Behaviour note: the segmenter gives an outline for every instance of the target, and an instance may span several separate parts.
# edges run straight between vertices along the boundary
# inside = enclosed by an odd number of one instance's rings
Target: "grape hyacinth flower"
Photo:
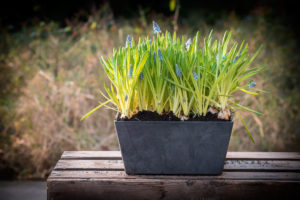
[[[128,34],[126,41],[126,49],[129,45],[131,49],[132,45],[132,40],[130,36]]]
[[[223,61],[227,56],[227,54],[225,54],[222,58]]]
[[[153,22],[153,28],[155,35],[157,33],[161,33],[160,27],[158,25],[154,20]]]
[[[171,85],[171,90],[174,91],[175,87],[174,85]]]
[[[235,57],[233,61],[233,63],[235,63],[237,59],[237,57]]]
[[[129,100],[128,99],[128,95],[125,96],[125,101]]]
[[[143,73],[142,71],[139,75],[139,80],[143,80]]]
[[[194,70],[193,72],[193,76],[195,81],[199,80],[198,79],[198,76]]]
[[[186,102],[186,100],[184,96],[183,98],[183,102]]]
[[[233,61],[234,64],[240,56],[241,55],[237,56],[236,56]]]
[[[155,62],[156,64],[156,60],[155,56],[156,52],[154,50],[153,55],[154,64]]]
[[[180,70],[180,69],[176,63],[176,73],[179,78],[181,78],[182,74]]]
[[[249,88],[252,88],[256,86],[256,82],[252,82],[249,84]]]
[[[133,70],[133,66],[130,64],[128,77],[131,78],[132,78]]]
[[[159,61],[161,61],[163,60],[163,58],[160,48],[158,48],[157,55],[158,53]]]
[[[152,41],[150,39],[149,42],[149,46],[150,46]]]
[[[187,50],[189,49],[189,47],[192,43],[191,39],[189,38],[185,45]]]

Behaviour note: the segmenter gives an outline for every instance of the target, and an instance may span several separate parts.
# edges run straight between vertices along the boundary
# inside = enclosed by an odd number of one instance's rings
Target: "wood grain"
[[[47,180],[47,196],[48,200],[72,200],[117,199],[128,200],[141,199],[148,200],[152,199],[209,200],[228,199],[232,200],[239,199],[243,199],[247,200],[254,199],[300,199],[300,154],[295,152],[228,152],[224,167],[224,172],[218,176],[179,176],[169,175],[165,176],[151,175],[147,176],[143,175],[136,176],[128,175],[124,172],[124,168],[120,151],[66,151],[62,156],[53,170]]]
[[[238,180],[185,180],[181,179],[177,180],[156,180],[150,181],[147,179],[138,178],[140,179],[77,179],[67,180],[65,179],[49,180],[47,185],[48,189],[48,200],[64,200],[68,199],[73,200],[77,200],[81,199],[88,200],[98,199],[113,200],[133,200],[137,199],[150,200],[160,199],[169,200],[194,200],[192,199],[206,200],[231,199],[229,200],[241,199],[245,200],[270,199],[274,200],[281,199],[300,199],[300,193],[298,192],[300,188],[299,182],[289,181],[274,181],[270,182],[264,181]]]
[[[54,169],[57,170],[112,170],[117,171],[124,170],[124,165],[122,160],[59,160],[57,164]]]
[[[227,152],[227,154],[226,159],[235,160],[300,160],[300,153],[298,152]]]
[[[175,179],[203,180],[207,179],[212,180],[283,180],[296,181],[300,181],[300,173],[292,172],[228,172],[224,171],[221,175],[215,176],[186,176],[164,175],[163,176],[157,175],[140,175],[136,176],[132,175],[128,175],[123,171],[108,171],[86,170],[80,170],[82,171],[74,170],[53,170],[48,180],[53,179],[112,179],[137,179],[142,178],[147,179],[151,182],[151,179],[162,179],[166,180]]]
[[[77,160],[83,159],[94,160],[92,159],[99,160],[121,160],[121,152],[119,151],[64,151],[61,157],[61,159],[79,159]]]
[[[300,152],[228,152],[226,158],[226,159],[235,160],[237,159],[242,160],[300,160]],[[106,160],[104,159],[111,160],[121,160],[121,152],[119,151],[66,151],[62,154],[61,159],[87,159]]]
[[[224,171],[300,171],[300,161],[295,161],[273,160],[226,160],[224,166]],[[117,171],[124,170],[124,165],[122,160],[60,160],[54,169],[57,170],[112,170]]]

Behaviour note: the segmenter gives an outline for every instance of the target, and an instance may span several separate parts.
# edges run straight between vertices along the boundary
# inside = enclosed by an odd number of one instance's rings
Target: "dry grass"
[[[89,18],[87,23],[71,22],[66,29],[60,29],[54,24],[41,24],[14,35],[5,35],[9,48],[2,60],[3,69],[13,72],[8,74],[13,82],[7,83],[14,97],[8,100],[3,97],[0,112],[3,116],[1,122],[0,160],[3,160],[4,165],[14,169],[20,177],[35,178],[46,177],[49,171],[64,150],[87,150],[118,149],[118,144],[113,124],[114,112],[103,109],[84,121],[78,121],[82,116],[98,103],[100,96],[98,91],[102,88],[103,82],[108,80],[104,75],[98,59],[100,55],[106,56],[112,52],[112,48],[124,44],[127,34],[135,35],[146,34],[151,31],[151,21],[146,22],[144,16],[131,23],[125,20],[114,20],[111,14],[104,14],[102,9]],[[230,145],[230,150],[282,151],[299,150],[299,124],[300,120],[299,111],[299,87],[288,88],[287,80],[294,81],[293,70],[297,66],[298,60],[287,58],[294,53],[292,36],[287,36],[289,40],[284,43],[282,38],[286,31],[275,25],[270,27],[260,16],[250,20],[239,20],[234,15],[220,21],[214,28],[216,37],[221,37],[225,29],[233,31],[233,39],[239,40],[244,39],[249,42],[250,49],[255,50],[262,42],[265,47],[262,53],[253,65],[268,65],[268,69],[255,80],[259,87],[272,92],[257,98],[243,94],[242,103],[265,113],[265,117],[257,117],[249,113],[244,115],[256,142],[252,144],[239,120],[235,121],[234,131]],[[194,30],[200,29],[201,34],[207,34],[211,27],[200,20],[196,23],[192,22],[193,26],[186,24],[179,26],[179,32],[187,34],[194,34]],[[159,22],[162,28],[172,30],[172,24],[163,19]],[[17,40],[21,35],[23,39]]]

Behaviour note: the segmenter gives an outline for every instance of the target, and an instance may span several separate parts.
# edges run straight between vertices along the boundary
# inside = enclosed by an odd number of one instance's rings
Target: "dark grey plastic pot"
[[[221,174],[223,169],[233,124],[233,121],[115,121],[115,124],[119,140],[122,156],[127,174],[155,174],[159,175],[168,174],[175,174],[179,175],[190,174],[199,174],[214,175]]]

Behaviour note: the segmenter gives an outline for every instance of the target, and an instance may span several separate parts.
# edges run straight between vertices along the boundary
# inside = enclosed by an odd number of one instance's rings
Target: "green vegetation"
[[[104,86],[107,94],[101,93],[106,101],[85,115],[82,120],[103,106],[121,113],[121,117],[126,117],[130,118],[133,114],[144,110],[157,112],[158,114],[167,113],[171,111],[178,117],[184,120],[188,119],[189,115],[206,115],[208,111],[218,114],[218,118],[228,120],[231,118],[231,110],[242,110],[251,112],[261,116],[262,114],[239,104],[240,99],[233,100],[235,92],[241,91],[251,95],[257,95],[257,91],[263,91],[257,89],[253,92],[247,90],[249,89],[254,90],[255,83],[250,79],[265,68],[263,67],[250,67],[255,58],[258,54],[259,50],[251,57],[248,53],[248,44],[244,45],[244,41],[240,46],[236,43],[229,47],[231,33],[225,33],[223,37],[222,41],[213,40],[211,32],[208,38],[204,38],[203,47],[199,48],[199,31],[194,38],[186,40],[184,36],[178,38],[175,31],[172,37],[168,31],[164,35],[157,24],[153,22],[154,35],[151,41],[148,37],[139,39],[137,45],[130,36],[127,37],[126,46],[114,51],[113,56],[107,59],[101,58],[102,64],[108,77],[111,82],[110,86]],[[106,106],[109,102],[113,103],[114,107]],[[249,131],[248,132],[250,138],[254,141]]]

